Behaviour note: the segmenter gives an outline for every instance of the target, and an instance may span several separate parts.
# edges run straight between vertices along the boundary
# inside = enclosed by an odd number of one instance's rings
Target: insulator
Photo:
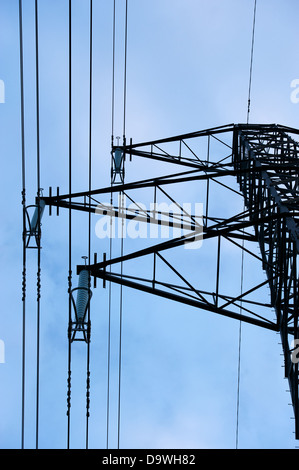
[[[39,206],[38,204],[35,208],[35,210],[30,223],[30,235],[34,235],[37,231],[38,223],[40,223],[42,218],[43,213],[45,208],[45,201],[41,199],[39,202]]]
[[[82,270],[79,275],[78,292],[77,291],[76,307],[77,319],[79,323],[83,323],[90,295],[89,284],[89,274],[88,270]]]
[[[121,166],[123,157],[123,153],[121,149],[119,148],[118,147],[115,151],[114,156],[115,169],[116,173],[120,173],[121,171]]]

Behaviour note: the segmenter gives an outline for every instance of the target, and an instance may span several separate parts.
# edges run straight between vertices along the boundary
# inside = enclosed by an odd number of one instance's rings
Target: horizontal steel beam
[[[250,317],[229,310],[225,310],[215,306],[212,304],[193,299],[169,292],[164,291],[160,289],[132,281],[109,273],[103,270],[92,270],[91,275],[98,278],[118,284],[141,291],[152,294],[197,308],[219,314],[223,316],[235,319],[274,331],[278,331],[278,326],[274,323],[266,320],[262,320],[258,318]]]

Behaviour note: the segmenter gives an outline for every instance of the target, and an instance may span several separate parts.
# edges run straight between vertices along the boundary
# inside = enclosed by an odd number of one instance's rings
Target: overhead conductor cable
[[[35,0],[35,44],[36,78],[36,126],[37,148],[37,208],[38,206],[37,215],[37,288],[37,346],[36,369],[36,449],[38,449],[39,443],[39,379],[40,357],[40,309],[41,287],[41,239],[40,216],[41,214],[39,209],[40,205],[41,188],[40,185],[40,143],[39,112],[39,42],[38,19],[38,0]]]
[[[241,351],[242,329],[242,323],[240,320],[239,327],[239,333],[238,356],[238,372],[237,395],[237,409],[236,432],[236,448],[238,448],[239,436],[239,416],[240,394],[240,386],[241,364]],[[255,0],[254,5],[253,23],[252,32],[251,54],[250,61],[249,83],[248,92],[248,96],[247,119],[247,124],[249,124],[249,118],[251,107],[251,95],[252,73],[253,64],[254,42],[255,33],[256,13],[256,8],[257,0]],[[242,312],[242,298],[243,290],[244,268],[244,235],[242,241],[242,249],[241,272],[241,290],[240,311],[240,315]],[[245,211],[245,201],[244,199],[243,210],[243,214]],[[243,235],[244,233],[244,227],[243,229]]]
[[[120,447],[120,438],[121,404],[121,383],[122,361],[122,328],[123,306],[123,286],[121,282],[120,289],[120,314],[119,337],[119,380],[118,403],[118,431],[117,444],[118,450]],[[128,25],[128,0],[126,0],[125,13],[125,43],[124,76],[124,97],[123,101],[124,105],[123,120],[123,145],[126,146],[126,104],[127,82],[127,47]],[[121,250],[121,257],[123,257],[124,247],[124,219],[122,216]],[[124,193],[122,192],[120,193],[121,207],[121,212],[124,198]],[[121,280],[123,276],[123,263],[121,260]]]
[[[69,83],[69,144],[68,167],[69,191],[69,205],[68,242],[69,246],[68,255],[69,260],[68,277],[68,294],[69,298],[68,307],[69,312],[68,313],[68,365],[67,392],[67,448],[70,449],[70,429],[71,407],[71,340],[72,318],[72,221],[71,202],[72,180],[72,79],[71,75],[72,69],[72,30],[71,19],[72,13],[71,4],[71,0],[69,0],[68,20],[69,22],[69,61],[68,65]]]
[[[21,128],[22,174],[22,197],[23,219],[23,232],[22,236],[23,242],[23,260],[22,283],[22,307],[23,311],[22,318],[22,402],[21,435],[21,448],[24,449],[25,443],[24,444],[25,418],[25,344],[26,337],[25,333],[26,329],[26,176],[25,153],[25,143],[24,120],[24,83],[23,60],[23,38],[22,15],[22,0],[19,0],[19,38],[20,44],[19,48],[20,54],[20,83],[21,105]]]

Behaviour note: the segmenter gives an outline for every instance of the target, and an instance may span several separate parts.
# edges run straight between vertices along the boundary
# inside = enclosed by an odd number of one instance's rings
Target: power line
[[[69,212],[68,235],[68,242],[69,246],[68,255],[69,259],[68,280],[68,291],[69,297],[68,308],[69,312],[68,341],[68,367],[67,390],[67,448],[70,449],[70,426],[71,394],[71,337],[72,315],[72,214],[71,210],[72,172],[72,26],[71,21],[72,15],[71,0],[69,0],[69,9],[68,13],[69,27],[69,35],[68,39],[69,45],[69,58],[68,69],[69,77],[69,110],[68,108],[69,116],[69,153],[68,157],[69,197],[69,205],[70,203]]]
[[[91,191],[92,157],[92,71],[93,67],[92,58],[92,49],[93,27],[93,4],[92,0],[90,0],[90,64],[89,77],[90,81],[89,86],[89,173],[88,180],[89,191]],[[90,412],[89,414],[90,400],[90,303],[88,306],[88,317],[87,340],[87,358],[86,401],[86,450],[88,447],[88,442],[89,420]],[[88,233],[88,263],[90,266],[91,260],[91,213],[89,210]],[[90,274],[89,272],[89,288],[90,286]],[[89,203],[90,205],[90,198]]]
[[[119,330],[119,379],[118,402],[118,425],[117,446],[118,450],[120,447],[120,435],[121,413],[121,391],[122,357],[122,338],[123,304],[123,286],[121,283],[120,288],[120,297]],[[124,57],[124,97],[123,102],[124,106],[123,113],[123,144],[125,147],[126,141],[126,123],[127,85],[127,47],[128,25],[128,0],[126,0],[125,13],[125,35],[124,42],[125,46]],[[122,217],[121,247],[121,257],[123,257],[124,247],[124,220]],[[121,204],[121,209],[123,205],[123,199],[124,195],[122,191],[120,194]],[[121,280],[123,276],[123,262],[121,262]]]
[[[115,34],[116,24],[115,26],[116,20],[116,7],[115,0],[114,0],[113,7],[113,25],[112,54],[112,100],[111,121],[111,136],[112,144],[113,146],[114,134],[114,116],[115,96]]]
[[[111,345],[111,319],[112,287],[111,282],[109,282],[108,305],[108,322],[107,355],[107,387],[106,410],[106,448],[109,449],[109,439],[110,397],[110,389]],[[113,22],[112,41],[112,86],[111,109],[111,146],[113,149],[114,139],[114,118],[115,96],[115,47],[116,25],[116,4],[115,0],[114,0],[113,5],[113,17],[112,24]],[[110,220],[110,235],[109,252],[110,260],[112,257],[112,214]],[[113,207],[113,194],[111,190],[110,196],[110,200],[111,208]],[[111,171],[113,166],[113,156],[111,150]],[[111,172],[111,188],[113,184],[112,171]],[[111,272],[111,265],[110,267],[110,274]]]
[[[126,115],[127,87],[127,51],[128,21],[128,0],[126,0],[125,15],[125,41],[124,62],[124,95],[123,102],[124,100],[123,121],[123,138],[124,144],[125,146],[126,125]]]
[[[39,384],[40,350],[40,308],[41,286],[41,237],[40,214],[40,197],[41,193],[40,182],[40,142],[39,109],[39,42],[38,19],[38,0],[35,0],[35,49],[36,71],[36,113],[37,159],[37,197],[38,219],[38,230],[37,251],[38,249],[37,258],[37,347],[36,370],[36,448],[38,448],[39,430]]]
[[[122,361],[122,326],[123,304],[123,286],[121,283],[120,288],[120,304],[119,327],[119,379],[118,402],[118,433],[117,444],[118,442],[117,448],[120,449],[120,431],[121,409],[121,383]],[[121,247],[121,257],[123,257],[124,245],[124,220],[122,217]],[[123,262],[121,262],[121,280],[123,276]],[[122,201],[121,207],[122,209],[123,197],[123,192],[120,196]]]
[[[242,321],[240,321],[239,324],[239,332],[238,355],[238,369],[237,392],[237,410],[236,433],[236,449],[238,449],[239,435],[239,418],[240,396],[240,387],[241,365],[241,352],[242,330]],[[242,301],[243,289],[244,267],[244,238],[242,239],[241,272],[241,294],[240,307],[239,311],[241,316],[242,312]],[[244,227],[243,229],[243,235],[244,233]]]
[[[256,8],[257,0],[255,0],[254,7],[252,34],[251,53],[250,64],[249,83],[248,92],[248,99],[247,118],[247,125],[249,122],[249,118],[251,103],[251,95],[252,75],[253,61],[254,47],[255,33],[256,13]]]
[[[115,48],[116,26],[116,2],[114,0],[113,5],[113,22],[112,53],[112,78],[111,121],[111,144],[112,148],[111,157],[111,189],[114,184],[113,175],[113,169],[114,161],[113,156],[114,134],[115,102]],[[108,342],[107,365],[107,412],[106,435],[106,447],[109,448],[109,418],[110,396],[110,379],[111,357],[111,324],[112,302],[112,296],[111,283],[109,283],[108,330]],[[118,406],[117,429],[117,446],[119,449],[120,441],[120,419],[121,397],[121,378],[122,334],[123,291],[123,287],[121,285],[120,290],[119,317],[119,349],[118,392]],[[125,145],[126,119],[126,98],[127,76],[127,43],[128,21],[128,0],[126,0],[125,9],[125,20],[124,43],[124,70],[123,93],[123,145]],[[121,248],[121,256],[123,256],[123,247],[124,243],[123,236],[123,226],[124,222],[122,219]],[[112,256],[112,233],[110,233],[110,260]],[[113,195],[111,190],[111,195],[110,199],[111,207],[113,207]],[[112,230],[112,215],[110,221],[110,230]],[[120,200],[122,200],[123,192],[119,193]],[[121,264],[121,272],[122,270],[122,262]]]
[[[242,321],[240,321],[239,326],[238,356],[238,368],[237,391],[237,407],[236,430],[236,448],[238,448],[239,438],[239,419],[240,397],[240,387],[241,365],[241,354],[242,332]],[[251,100],[251,94],[252,74],[253,64],[254,42],[255,31],[256,15],[256,8],[257,0],[255,0],[254,5],[253,23],[252,30],[251,54],[250,57],[250,68],[249,77],[248,96],[247,119],[247,124],[249,123],[249,119]],[[241,276],[241,284],[240,288],[241,292],[240,309],[240,316],[242,312],[242,298],[243,292],[244,270],[244,235],[242,241]],[[244,200],[243,209],[243,214],[245,211],[245,202]],[[243,229],[243,235],[244,233],[244,227]]]
[[[110,397],[110,369],[111,347],[111,312],[112,286],[110,281],[109,283],[109,291],[108,320],[108,339],[107,344],[108,342],[107,349],[107,402],[106,407],[107,411],[106,418],[106,448],[109,449],[109,419]],[[111,260],[112,258],[112,238],[111,234],[112,226],[112,214],[110,220],[110,241],[109,254]],[[111,208],[113,199],[112,192],[111,194]],[[111,265],[109,269],[111,275]]]
[[[22,164],[22,196],[23,218],[23,232],[22,236],[23,246],[23,260],[22,283],[22,409],[21,432],[21,446],[23,450],[24,448],[25,411],[25,349],[26,332],[25,328],[26,322],[26,195],[25,150],[24,114],[24,82],[23,59],[23,36],[22,13],[22,0],[19,0],[19,37],[20,45],[19,43],[20,61],[20,82],[21,104],[21,130]]]

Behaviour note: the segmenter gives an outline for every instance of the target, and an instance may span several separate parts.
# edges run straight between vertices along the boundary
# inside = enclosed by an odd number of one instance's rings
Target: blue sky
[[[123,350],[120,447],[128,448],[235,448],[238,342],[239,322],[124,288],[123,297]],[[132,137],[135,143],[227,124],[246,121],[253,7],[253,0],[129,0],[127,84],[127,138]],[[5,362],[0,364],[0,448],[19,448],[21,444],[21,360],[22,314],[21,290],[22,246],[20,103],[18,23],[18,1],[0,0],[0,79],[5,83],[5,103],[0,104],[0,120],[2,225],[0,229],[2,305],[0,316],[0,338],[5,344]],[[43,225],[41,327],[40,424],[40,447],[64,449],[66,442],[67,325],[68,313],[67,280],[67,214],[61,210],[59,217],[45,215]],[[294,423],[287,382],[284,377],[279,335],[248,325],[242,325],[239,448],[295,448]],[[291,102],[291,81],[298,78],[298,1],[257,0],[257,9],[250,121],[254,123],[275,123],[298,127],[299,104]],[[41,179],[43,188],[60,186],[61,193],[66,192],[68,183],[67,0],[40,0],[40,79]],[[94,1],[93,123],[92,130],[93,188],[110,185],[110,168],[112,45],[112,0]],[[73,0],[73,191],[88,189],[88,1]],[[106,448],[106,428],[108,291],[99,284],[92,298],[91,391],[90,447]],[[34,40],[34,0],[24,1],[25,108],[27,201],[33,204],[36,191],[36,138]],[[30,448],[35,446],[36,275],[35,252],[31,250],[28,256],[26,343],[26,417],[25,446]],[[72,400],[72,448],[85,447],[85,347],[79,343],[74,346]],[[183,274],[203,288],[213,281],[214,251],[204,244],[196,255],[182,249],[168,256]],[[119,301],[119,288],[114,286],[112,308],[110,446],[116,447]],[[123,38],[124,2],[117,0],[115,135],[122,135]],[[221,287],[233,290],[240,281],[240,252],[226,245],[221,274]],[[126,165],[126,180],[130,181],[177,171],[174,167],[136,160]],[[87,217],[77,213],[74,217],[73,271],[87,250]],[[219,215],[240,209],[240,201],[222,198],[216,186],[211,208]],[[245,286],[250,286],[251,279],[263,281],[263,273],[258,264],[245,256]],[[186,190],[176,189],[174,196],[183,199],[188,192],[195,202],[204,202],[204,188],[195,185]],[[99,240],[93,233],[92,251],[108,251],[108,242]],[[127,253],[142,245],[142,241],[125,240],[124,248]],[[150,265],[146,261],[130,268],[136,272],[146,272]],[[120,250],[116,241],[113,246],[115,256]],[[222,149],[215,147],[215,158]],[[144,192],[139,200],[150,197]],[[260,297],[269,295],[265,289]]]

